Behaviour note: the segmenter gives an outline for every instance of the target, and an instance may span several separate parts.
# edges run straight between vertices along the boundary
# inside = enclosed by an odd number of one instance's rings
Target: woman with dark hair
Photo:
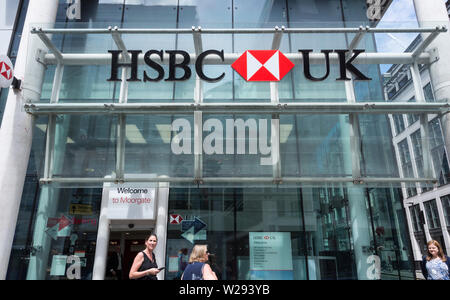
[[[146,280],[157,280],[156,276],[160,271],[156,262],[155,256],[153,252],[157,244],[157,236],[153,233],[148,236],[145,242],[146,247],[147,248],[137,254],[135,258],[129,274],[129,279]]]
[[[422,272],[426,280],[450,280],[449,274],[450,266],[450,261],[449,257],[445,255],[441,246],[437,241],[432,240],[427,243],[427,255],[423,257],[422,266]]]

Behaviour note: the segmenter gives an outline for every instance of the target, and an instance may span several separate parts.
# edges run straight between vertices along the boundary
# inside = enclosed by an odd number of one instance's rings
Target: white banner
[[[156,189],[155,184],[149,183],[127,183],[123,184],[111,184],[104,188],[108,195],[108,201],[107,212],[109,220],[155,220],[155,209]]]

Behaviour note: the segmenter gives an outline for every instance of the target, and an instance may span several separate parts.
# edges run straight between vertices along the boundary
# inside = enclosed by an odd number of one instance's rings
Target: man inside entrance
[[[121,253],[120,245],[116,245],[114,248],[114,252],[109,256],[107,270],[110,276],[116,280],[122,280],[123,261]]]

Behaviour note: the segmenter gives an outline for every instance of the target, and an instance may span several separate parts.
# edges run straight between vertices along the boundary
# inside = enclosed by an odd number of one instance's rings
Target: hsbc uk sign
[[[111,75],[108,81],[121,81],[118,75],[119,67],[127,67],[131,68],[130,76],[127,81],[132,82],[145,81],[143,82],[174,81],[184,81],[189,79],[192,75],[190,54],[182,50],[167,50],[165,51],[169,58],[167,76],[165,70],[161,64],[164,60],[164,50],[148,50],[143,56],[144,62],[150,68],[155,71],[157,75],[152,77],[147,71],[143,71],[142,77],[139,76],[138,63],[139,55],[144,52],[140,50],[128,50],[132,62],[126,63],[120,63],[119,58],[122,53],[120,50],[109,50],[112,56],[111,71]],[[275,82],[279,81],[295,67],[294,63],[287,58],[280,50],[247,50],[230,66],[247,81],[258,81]],[[330,53],[336,53],[338,57],[339,71],[339,77],[335,80],[342,81],[346,81],[353,80],[347,76],[352,73],[354,80],[371,80],[353,65],[354,60],[366,50],[353,50],[349,58],[350,50],[322,50],[321,52],[325,58],[325,74],[320,77],[316,77],[311,74],[310,59],[310,55],[314,50],[299,50],[303,59],[303,72],[305,77],[312,81],[322,81],[328,78],[330,71]],[[223,62],[225,61],[224,50],[208,50],[198,55],[195,62],[195,71],[200,79],[209,82],[217,82],[221,80],[225,77],[225,73],[212,77],[205,74],[203,68],[205,58],[209,56],[216,56]],[[159,57],[160,64],[155,60],[155,56]]]

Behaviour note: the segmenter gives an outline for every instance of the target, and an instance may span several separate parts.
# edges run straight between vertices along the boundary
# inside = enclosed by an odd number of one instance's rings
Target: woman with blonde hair
[[[206,245],[195,245],[192,251],[189,259],[189,263],[184,272],[182,276],[182,280],[217,280],[216,274],[212,271],[211,267],[207,264],[209,253]]]
[[[432,240],[427,243],[427,255],[423,257],[422,266],[422,272],[426,280],[450,280],[449,274],[450,266],[450,261],[449,257],[445,255],[441,246],[436,240]]]

